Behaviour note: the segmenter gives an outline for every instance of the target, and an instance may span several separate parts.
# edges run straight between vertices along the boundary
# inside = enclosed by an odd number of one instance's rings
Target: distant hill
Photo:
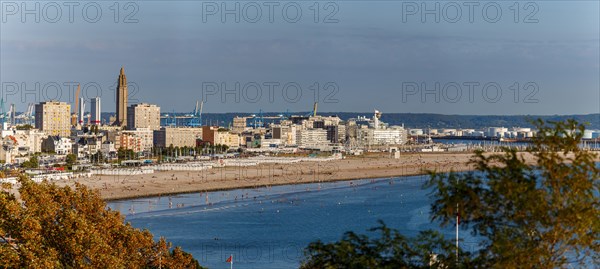
[[[600,113],[583,115],[554,115],[550,116],[530,115],[452,115],[437,114],[417,113],[382,113],[382,121],[393,125],[403,125],[408,128],[471,128],[475,129],[492,126],[501,127],[533,127],[527,120],[540,118],[544,120],[561,121],[568,119],[573,119],[583,123],[588,123],[586,129],[600,129]],[[203,124],[219,124],[222,126],[226,126],[230,124],[234,116],[248,116],[253,113],[203,113]],[[336,115],[345,120],[362,116],[372,117],[373,113],[369,112],[353,113],[355,112],[323,112],[318,115]],[[276,116],[281,113],[269,112],[265,112],[262,116]],[[102,113],[102,118],[108,120],[110,115],[114,115],[114,113]],[[309,114],[309,112],[296,112],[291,115],[304,115]],[[179,115],[184,113],[175,113]]]

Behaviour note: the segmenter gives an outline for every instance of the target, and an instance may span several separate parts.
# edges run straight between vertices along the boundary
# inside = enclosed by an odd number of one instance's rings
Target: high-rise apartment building
[[[160,130],[160,107],[153,104],[141,103],[130,106],[127,113],[128,117],[127,122],[127,129],[132,130],[139,128],[147,128],[151,130]]]
[[[329,145],[331,143],[327,139],[327,130],[318,128],[308,128],[304,129],[297,130],[296,137],[296,141],[299,148],[316,149],[320,149]]]
[[[101,101],[100,97],[94,97],[96,98],[91,98],[90,107],[91,124],[96,125],[100,125],[101,123]]]
[[[65,137],[70,135],[70,106],[68,103],[55,101],[50,101],[46,102],[42,102],[35,105],[35,127],[40,130],[44,131],[46,134],[56,136],[61,136]]]

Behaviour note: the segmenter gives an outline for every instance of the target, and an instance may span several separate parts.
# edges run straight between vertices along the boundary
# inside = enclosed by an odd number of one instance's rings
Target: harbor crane
[[[305,116],[306,117],[316,117],[317,115],[318,102],[314,102],[313,108],[312,112],[307,113]]]
[[[7,115],[5,109],[5,103],[3,98],[1,98],[0,101],[0,118],[1,116],[0,123],[3,130],[6,121]]]
[[[189,122],[188,125],[192,127],[198,127],[202,126],[202,113],[204,100],[201,101],[200,102],[198,101],[197,100],[196,105],[192,114],[192,118]]]
[[[24,114],[20,115],[24,123],[27,124],[33,125],[34,122],[33,121],[34,117],[35,105],[34,103],[29,103],[28,106],[27,110]]]
[[[16,111],[15,111],[16,109],[14,104],[12,104],[9,106],[9,110],[7,114],[6,114],[9,119],[9,124],[10,126],[14,126],[16,124],[15,119],[15,115]]]
[[[168,118],[167,120],[167,126],[172,127],[177,127],[177,118],[174,110],[173,109],[172,114],[170,118],[171,119],[170,123]]]

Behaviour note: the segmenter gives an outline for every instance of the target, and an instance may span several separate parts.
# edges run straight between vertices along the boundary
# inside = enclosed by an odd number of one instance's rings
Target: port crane
[[[305,117],[316,117],[317,115],[318,102],[314,102],[313,109],[313,110],[305,115]]]
[[[15,105],[13,104],[12,103],[9,107],[9,111],[7,112],[6,117],[8,117],[9,121],[8,123],[10,126],[14,126],[15,124],[15,113],[16,113],[15,109]]]
[[[3,98],[1,98],[0,101],[0,118],[1,116],[0,123],[2,128],[4,128],[4,124],[6,121],[7,115],[5,109],[5,103]]]
[[[192,114],[192,118],[189,122],[188,125],[192,127],[198,127],[202,126],[202,113],[204,100],[201,101],[200,102],[198,101],[197,100],[196,105]]]
[[[35,105],[34,103],[29,103],[28,106],[27,111],[24,113],[23,113],[16,117],[23,123],[26,124],[33,125],[33,124]]]

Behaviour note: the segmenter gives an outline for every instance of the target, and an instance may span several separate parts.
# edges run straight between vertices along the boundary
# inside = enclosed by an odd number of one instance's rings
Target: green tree
[[[443,268],[447,264],[456,264],[456,259],[454,243],[446,240],[437,232],[429,230],[422,232],[414,238],[408,238],[402,235],[396,230],[388,228],[381,220],[379,226],[368,230],[372,232],[379,232],[380,236],[376,238],[370,238],[365,235],[358,235],[353,232],[347,232],[340,241],[326,244],[318,241],[309,244],[305,251],[305,256],[309,258],[300,267],[304,269],[337,268],[359,269],[368,268],[386,269],[407,268]],[[468,267],[476,266],[469,253],[461,252],[459,253],[460,263]]]
[[[117,152],[118,161],[135,159],[136,155],[134,151],[132,149],[128,149],[120,148],[119,149]]]
[[[103,153],[99,151],[92,155],[91,156],[91,161],[95,163],[103,163],[105,159]]]
[[[424,187],[432,189],[431,196],[434,200],[431,206],[432,221],[437,221],[443,227],[456,225],[456,217],[460,215],[460,228],[471,230],[472,234],[481,239],[478,250],[472,254],[459,249],[459,262],[452,261],[452,249],[438,237],[429,238],[420,236],[405,240],[392,240],[385,238],[372,244],[347,243],[347,239],[327,245],[318,242],[310,244],[306,250],[303,268],[350,268],[339,262],[338,257],[360,261],[366,260],[375,262],[365,263],[365,268],[379,268],[387,263],[377,257],[399,257],[393,261],[394,268],[421,267],[432,262],[431,258],[423,255],[410,257],[395,254],[399,252],[413,250],[415,245],[425,246],[430,253],[436,253],[446,268],[564,268],[570,266],[599,268],[600,263],[600,170],[596,163],[598,156],[593,152],[582,150],[579,146],[585,127],[573,121],[544,123],[540,120],[534,122],[539,132],[527,152],[522,154],[510,149],[498,154],[486,154],[479,150],[472,159],[476,172],[446,174],[431,172],[431,178]]]
[[[23,124],[25,125],[20,125],[16,126],[16,129],[19,130],[29,130],[35,128],[30,124]]]
[[[77,162],[77,156],[74,154],[67,154],[66,157],[65,161],[69,169]]]
[[[37,156],[31,156],[29,160],[22,163],[21,166],[21,167],[26,168],[38,168],[39,166],[39,161]]]
[[[116,211],[106,209],[106,205],[97,192],[77,183],[75,187],[61,187],[49,182],[36,183],[21,175],[19,191],[20,199],[16,198],[14,194],[4,190],[0,191],[0,250],[0,268],[169,268],[200,268],[197,261],[190,255],[178,248],[174,248],[162,238],[156,243],[151,233],[134,228]]]
[[[167,156],[169,157],[173,157],[175,154],[175,149],[173,145],[171,143],[167,149]]]

